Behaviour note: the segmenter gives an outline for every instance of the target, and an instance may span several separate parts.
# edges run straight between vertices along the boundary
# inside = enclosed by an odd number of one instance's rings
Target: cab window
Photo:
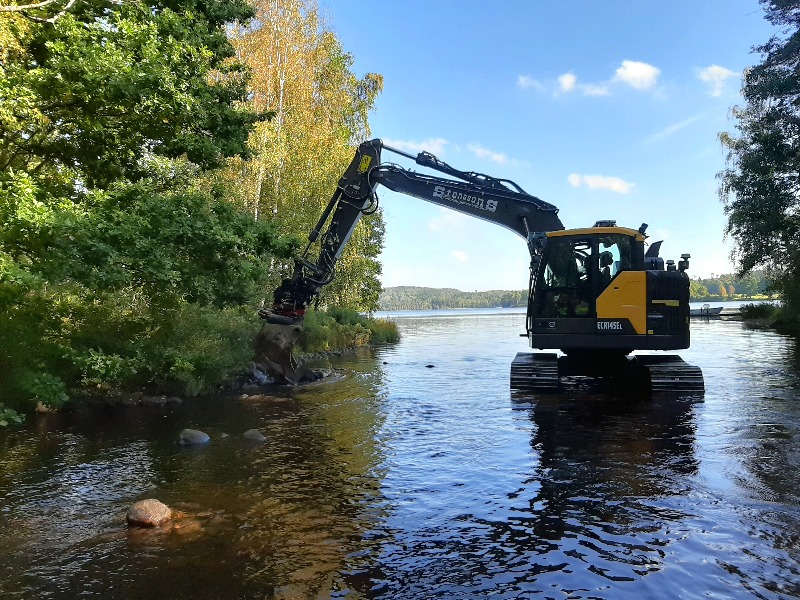
[[[543,317],[576,317],[591,316],[593,309],[593,301],[590,271],[592,267],[591,252],[592,246],[590,238],[581,238],[555,237],[548,242],[548,250],[544,256],[537,288],[538,303],[537,314]]]
[[[600,292],[622,271],[632,269],[633,245],[634,239],[630,236],[618,234],[612,234],[598,237],[598,267],[600,272],[598,291]]]

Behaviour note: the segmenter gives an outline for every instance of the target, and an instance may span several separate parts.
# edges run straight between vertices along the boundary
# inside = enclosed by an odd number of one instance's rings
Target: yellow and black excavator
[[[676,350],[690,347],[688,254],[683,254],[677,263],[659,257],[661,241],[646,245],[646,223],[635,229],[617,226],[615,221],[599,221],[590,227],[565,230],[555,206],[527,193],[511,180],[456,170],[426,151],[415,156],[387,146],[378,139],[361,143],[313,231],[302,255],[295,262],[294,273],[275,290],[273,306],[259,312],[266,322],[257,345],[257,358],[275,377],[296,383],[299,377],[291,352],[307,308],[325,285],[333,281],[337,261],[362,216],[376,210],[378,185],[506,227],[526,240],[530,253],[530,281],[525,334],[534,350],[560,350],[563,355],[552,352],[520,352],[512,361],[510,381],[513,390],[557,390],[562,377],[574,375],[641,377],[652,390],[703,392],[703,372],[673,355],[630,355],[634,350]],[[415,163],[450,177],[421,174],[381,160],[382,149],[413,159]],[[318,245],[316,260],[309,257]]]

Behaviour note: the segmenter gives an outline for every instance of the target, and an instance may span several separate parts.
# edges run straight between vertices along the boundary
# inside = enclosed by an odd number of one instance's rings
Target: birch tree
[[[274,221],[282,233],[304,238],[313,226],[333,193],[339,178],[352,158],[355,146],[369,136],[368,114],[382,86],[382,76],[370,73],[359,79],[352,71],[353,59],[326,25],[314,0],[257,0],[254,4],[257,16],[248,26],[237,29],[232,36],[238,59],[251,68],[250,100],[256,112],[272,111],[272,119],[258,124],[248,140],[254,158],[233,160],[224,177],[238,182],[239,200],[255,218]],[[377,259],[383,240],[383,216],[379,212],[364,219],[358,227],[338,264],[336,281],[324,290],[321,302],[369,310],[377,309],[380,267]],[[267,278],[265,291],[267,296],[292,266],[284,261]]]

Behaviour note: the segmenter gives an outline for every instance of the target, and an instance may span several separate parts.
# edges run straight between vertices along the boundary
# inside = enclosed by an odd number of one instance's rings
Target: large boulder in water
[[[179,443],[182,445],[200,445],[210,443],[210,437],[204,432],[198,430],[188,429],[183,429],[179,435]]]
[[[145,499],[137,502],[130,507],[126,516],[127,521],[130,525],[146,527],[154,527],[159,526],[172,518],[172,510],[167,506],[161,502],[155,499]]]

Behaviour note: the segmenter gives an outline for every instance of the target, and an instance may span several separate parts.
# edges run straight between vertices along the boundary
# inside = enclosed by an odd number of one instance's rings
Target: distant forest
[[[494,290],[478,292],[466,292],[451,288],[435,288],[411,286],[386,287],[380,294],[378,303],[381,310],[415,310],[465,308],[522,307],[527,306],[527,290]],[[763,272],[756,271],[742,278],[737,278],[733,275],[712,275],[712,277],[692,279],[690,286],[690,298],[696,301],[716,301],[737,299],[762,298],[768,295],[767,281]]]

